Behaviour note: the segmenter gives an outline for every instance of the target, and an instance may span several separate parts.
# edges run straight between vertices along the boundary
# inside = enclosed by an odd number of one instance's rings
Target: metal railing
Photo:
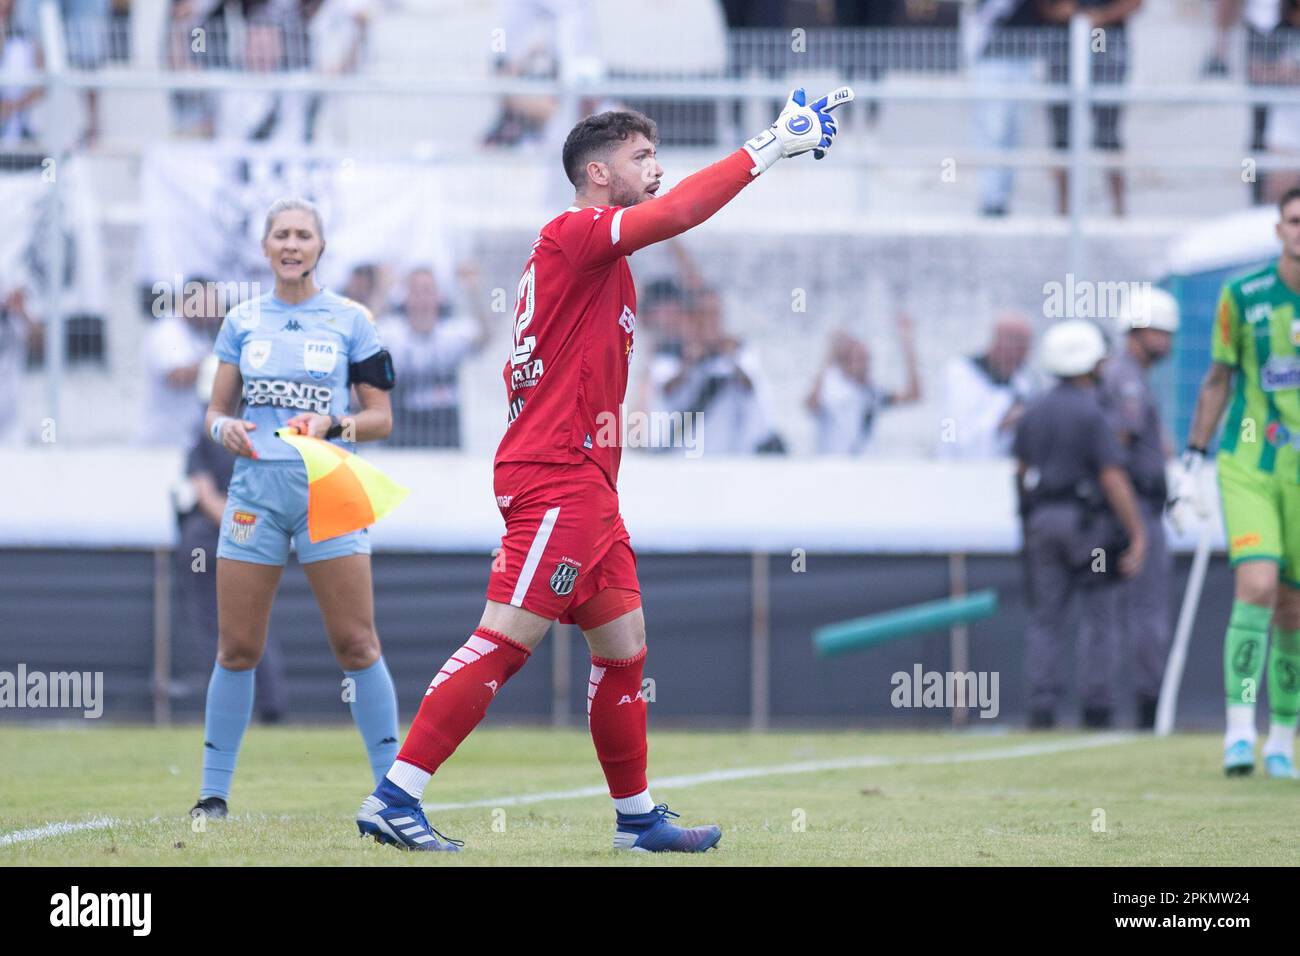
[[[507,117],[516,102],[545,103],[553,124],[602,103],[628,101],[652,111],[669,142],[712,150],[734,144],[762,126],[795,83],[852,82],[857,92],[836,151],[836,169],[889,199],[886,174],[911,175],[904,188],[940,177],[943,169],[1067,170],[1067,210],[1062,221],[1035,226],[1047,237],[1065,236],[1059,275],[1097,275],[1088,239],[1101,225],[1087,209],[1090,177],[1096,172],[1157,170],[1164,177],[1203,175],[1240,185],[1243,158],[1260,174],[1297,168],[1296,159],[1232,147],[1214,130],[1146,150],[1095,148],[1090,131],[1097,106],[1120,106],[1175,117],[1186,107],[1246,112],[1253,106],[1295,107],[1299,77],[1286,70],[1300,44],[1300,29],[1239,43],[1237,83],[1182,78],[1141,83],[1092,68],[1094,36],[1081,16],[1067,28],[1000,32],[979,50],[971,47],[968,29],[733,31],[722,36],[708,68],[676,69],[662,63],[596,74],[559,70],[542,77],[493,70],[489,50],[451,50],[413,64],[363,60],[355,71],[320,72],[315,66],[310,30],[286,23],[162,24],[155,44],[132,44],[129,25],[62,22],[56,5],[46,2],[39,21],[43,66],[28,71],[29,84],[45,91],[38,108],[45,126],[0,156],[0,170],[47,172],[30,255],[38,282],[30,299],[44,326],[29,342],[43,368],[43,421],[61,422],[68,362],[104,354],[104,317],[86,316],[49,277],[66,274],[70,245],[57,227],[75,203],[68,183],[74,161],[87,155],[133,159],[154,143],[192,136],[223,138],[226,145],[258,142],[258,123],[247,121],[236,137],[204,124],[225,100],[269,116],[336,108],[348,115],[327,134],[280,139],[280,147],[300,155],[352,160],[398,157],[448,170],[499,168],[502,187],[481,197],[488,212],[537,201],[535,181],[518,178],[540,160],[553,165],[552,146],[524,135],[515,147],[465,142],[461,119],[479,120],[474,136],[488,139],[483,118]],[[1067,109],[1063,148],[939,129],[940,141],[930,146],[908,123],[880,123],[876,112],[886,108],[905,118],[920,105],[949,121],[969,119],[958,111],[1031,107]],[[119,129],[88,152],[81,119],[92,94],[101,113],[109,99],[161,94],[171,99],[170,120]],[[784,221],[793,248],[810,229],[806,213],[791,212]],[[786,379],[777,405],[798,405],[807,381]],[[428,425],[430,444],[445,444],[444,425]],[[452,111],[446,123],[429,108],[436,101]],[[944,338],[951,329],[931,326],[921,331]],[[994,62],[1015,64],[1013,72],[987,69]],[[119,206],[139,208],[130,196],[115,197]]]

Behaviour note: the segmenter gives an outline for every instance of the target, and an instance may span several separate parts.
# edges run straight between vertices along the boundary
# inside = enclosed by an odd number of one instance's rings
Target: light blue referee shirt
[[[304,412],[342,416],[350,412],[348,365],[375,355],[381,348],[371,315],[363,305],[324,289],[311,298],[294,306],[281,301],[272,293],[241,303],[227,313],[216,340],[215,353],[220,361],[239,366],[243,381],[243,404],[241,416],[258,426],[249,434],[260,460],[299,459],[297,450],[273,434],[290,419]],[[352,452],[354,445],[339,438],[332,441]]]

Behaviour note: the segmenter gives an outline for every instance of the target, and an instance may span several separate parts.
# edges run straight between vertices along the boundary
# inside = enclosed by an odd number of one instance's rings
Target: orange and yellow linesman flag
[[[395,509],[409,495],[409,489],[398,485],[366,460],[344,450],[331,442],[298,434],[295,428],[280,428],[274,434],[298,450],[306,466],[308,479],[308,533],[310,541],[314,543],[368,527]]]

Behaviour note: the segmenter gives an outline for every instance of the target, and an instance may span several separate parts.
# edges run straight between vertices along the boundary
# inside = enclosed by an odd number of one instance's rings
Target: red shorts
[[[494,559],[486,598],[519,607],[539,615],[590,630],[640,606],[636,559],[619,510],[617,493],[596,463],[588,461],[575,465],[527,462],[504,462],[494,469],[494,489],[506,526],[499,552]]]

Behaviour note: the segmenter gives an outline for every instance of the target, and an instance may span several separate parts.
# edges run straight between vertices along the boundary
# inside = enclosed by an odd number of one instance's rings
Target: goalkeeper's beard
[[[648,198],[644,190],[648,183],[643,183],[638,179],[635,185],[621,179],[616,179],[611,183],[610,198],[610,205],[614,206],[625,207],[635,206]]]

